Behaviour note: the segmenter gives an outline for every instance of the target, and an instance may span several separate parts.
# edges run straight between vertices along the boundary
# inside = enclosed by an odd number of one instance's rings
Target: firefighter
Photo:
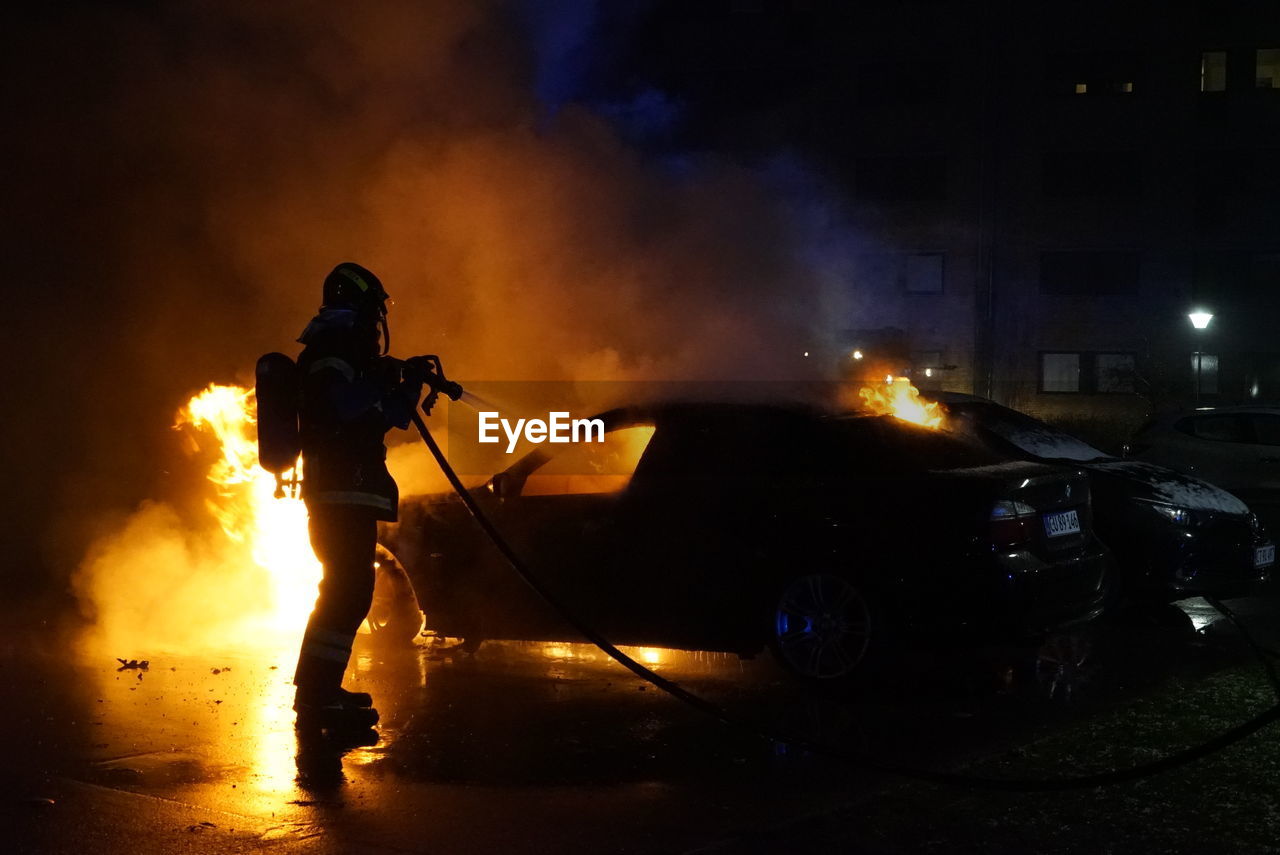
[[[299,426],[303,466],[302,496],[308,509],[310,541],[324,569],[317,600],[306,629],[294,678],[296,689],[294,708],[299,726],[368,728],[379,719],[368,693],[346,691],[341,685],[355,636],[370,607],[374,588],[377,521],[396,521],[399,491],[386,466],[385,433],[392,427],[407,428],[420,399],[424,377],[419,360],[403,362],[388,357],[387,294],[377,276],[358,264],[346,262],[336,266],[323,283],[323,305],[297,340],[305,346],[297,362],[300,381]]]

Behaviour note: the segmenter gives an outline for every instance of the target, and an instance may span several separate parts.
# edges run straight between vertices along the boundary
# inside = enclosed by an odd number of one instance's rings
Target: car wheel
[[[411,644],[422,628],[423,616],[411,581],[403,566],[387,548],[380,544],[376,547],[374,597],[367,619],[373,639],[380,643],[403,645]]]
[[[786,669],[803,678],[814,681],[833,682],[845,681],[866,671],[872,651],[880,646],[878,636],[882,629],[874,607],[874,598],[853,580],[833,573],[813,573],[787,580],[776,597],[769,635],[769,646],[776,657]]]

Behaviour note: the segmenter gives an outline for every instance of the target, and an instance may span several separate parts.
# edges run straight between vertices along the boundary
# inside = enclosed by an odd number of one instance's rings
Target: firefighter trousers
[[[294,680],[299,698],[325,702],[336,694],[347,666],[355,636],[371,605],[375,578],[374,564],[377,533],[376,512],[374,508],[352,505],[310,504],[309,509],[309,532],[312,547],[323,568],[318,596],[304,635]]]

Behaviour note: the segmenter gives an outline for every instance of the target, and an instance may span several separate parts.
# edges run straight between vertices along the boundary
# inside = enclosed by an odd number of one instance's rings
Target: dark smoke
[[[10,479],[3,546],[10,590],[37,592],[65,579],[91,539],[144,497],[182,495],[202,474],[183,464],[171,426],[176,408],[210,380],[246,382],[258,354],[293,349],[293,340],[316,307],[322,275],[337,261],[355,259],[377,271],[393,295],[392,323],[397,353],[439,352],[457,379],[790,377],[807,371],[800,351],[816,347],[830,308],[814,251],[828,235],[824,212],[790,205],[770,176],[702,156],[672,168],[648,160],[624,142],[609,119],[580,104],[529,39],[541,7],[482,1],[327,3],[274,0],[270,3],[194,2],[45,5],[18,18],[4,61],[6,197],[5,470]],[[571,61],[593,63],[591,19],[567,34]],[[549,111],[547,92],[563,94]]]

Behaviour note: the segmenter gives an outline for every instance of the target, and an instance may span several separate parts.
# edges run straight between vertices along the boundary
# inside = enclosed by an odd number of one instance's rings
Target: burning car
[[[1199,594],[1227,597],[1249,594],[1266,579],[1275,557],[1275,546],[1244,502],[1230,493],[1200,479],[1152,463],[1114,458],[1085,442],[1036,419],[983,398],[955,393],[937,393],[933,397],[945,405],[954,427],[965,428],[997,452],[1040,462],[1067,462],[1087,471],[1092,487],[1095,524],[1100,537],[1113,551],[1121,565],[1117,580],[1124,594],[1132,601],[1165,602]]]
[[[605,442],[571,446],[558,453],[531,451],[476,491],[477,499],[532,569],[567,608],[618,644],[730,651],[749,656],[769,646],[787,668],[806,678],[825,680],[852,677],[904,639],[937,633],[1033,633],[1092,617],[1100,611],[1107,588],[1107,555],[1093,534],[1087,478],[1077,470],[1009,460],[972,441],[882,415],[835,416],[797,405],[667,404],[604,412]],[[503,561],[455,497],[438,494],[402,502],[401,522],[385,529],[383,541],[403,563],[425,610],[427,628],[448,637],[553,640],[573,634],[552,608],[535,596]]]

